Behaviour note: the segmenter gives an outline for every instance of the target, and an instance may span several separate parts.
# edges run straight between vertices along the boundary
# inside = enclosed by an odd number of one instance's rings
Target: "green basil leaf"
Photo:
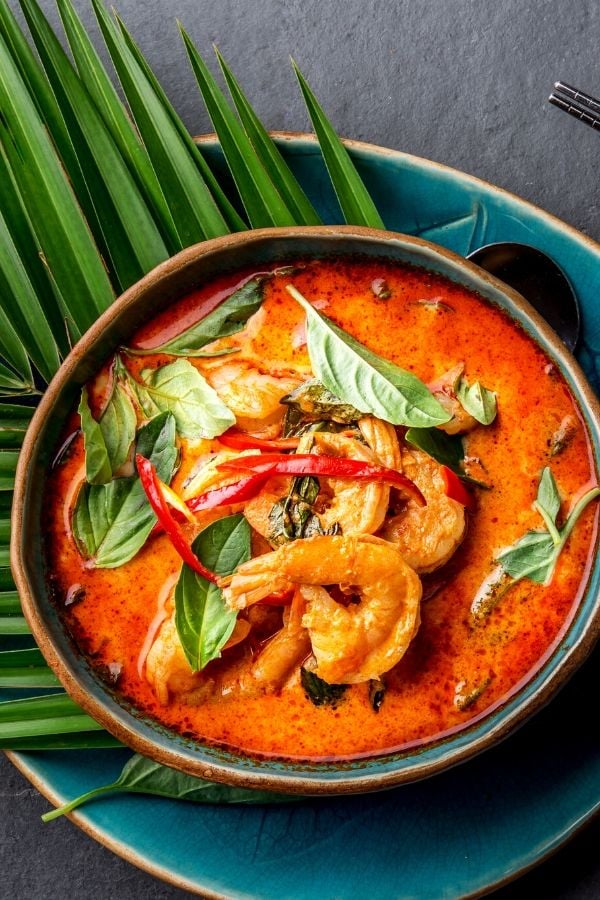
[[[547,514],[551,522],[555,524],[556,520],[561,504],[561,498],[553,475],[549,467],[544,467],[540,481],[536,500],[537,506]]]
[[[218,339],[235,334],[243,329],[247,321],[260,307],[264,299],[264,288],[265,276],[258,276],[249,280],[200,321],[169,341],[159,346],[142,350],[135,348],[127,350],[136,355],[147,355],[161,352],[172,355],[190,357],[207,355],[201,351],[204,346]]]
[[[556,559],[556,552],[557,548],[550,534],[546,531],[529,531],[513,545],[499,554],[497,559],[508,574],[516,579],[528,578],[538,583],[545,583],[552,573]]]
[[[494,420],[497,413],[496,394],[482,386],[478,380],[470,386],[464,377],[460,381],[457,388],[457,398],[467,413],[469,413],[475,420],[484,425],[490,425]]]
[[[292,286],[288,286],[289,292],[307,312],[307,347],[312,367],[318,379],[339,398],[364,413],[370,413],[392,424],[422,427],[435,426],[449,421],[451,417],[426,387],[416,376],[377,356],[312,307],[308,301]]]
[[[235,417],[196,368],[187,359],[179,359],[172,363],[152,370],[144,370],[141,374],[144,383],[137,382],[130,377],[130,383],[134,389],[141,406],[146,416],[150,417],[161,411],[168,411],[174,416],[178,433],[183,437],[194,439],[216,437],[235,424]]]
[[[104,484],[112,479],[112,468],[102,429],[99,423],[92,415],[89,405],[87,388],[83,387],[78,412],[84,441],[86,476],[87,482],[91,484]]]
[[[98,568],[115,568],[129,561],[143,546],[156,520],[138,476],[112,479],[108,484],[84,484],[78,494],[72,521],[73,534],[80,553]],[[150,460],[155,467],[159,478],[169,484],[174,471],[177,458],[175,443],[175,419],[170,413],[162,413],[142,428],[138,435],[136,451]]]
[[[233,631],[237,614],[226,606],[221,589],[184,564],[175,591],[175,625],[186,657],[194,672],[201,670],[212,660],[219,657],[221,650]],[[219,575],[232,574],[238,566],[251,557],[251,533],[249,524],[243,516],[239,514],[214,521],[197,536],[191,549],[207,568]]]
[[[134,440],[137,420],[135,410],[128,394],[117,380],[110,399],[100,419],[100,423],[112,468],[113,474],[127,461]]]
[[[89,791],[72,801],[42,816],[43,822],[48,822],[72,811],[83,804],[96,798],[112,794],[125,792],[150,795],[205,804],[269,804],[298,802],[301,797],[260,790],[242,788],[211,782],[182,773],[136,754],[126,763],[118,779],[111,784]]]
[[[441,464],[446,466],[460,476],[464,477],[462,466],[464,459],[464,451],[462,439],[459,435],[449,435],[438,429],[429,429],[411,428],[406,433],[405,438],[407,442],[426,453]]]
[[[92,484],[103,484],[109,481],[128,458],[131,446],[135,438],[136,414],[129,396],[116,380],[111,396],[99,421],[93,418],[89,406],[87,389],[84,387],[78,411],[80,416],[84,440],[87,481]]]

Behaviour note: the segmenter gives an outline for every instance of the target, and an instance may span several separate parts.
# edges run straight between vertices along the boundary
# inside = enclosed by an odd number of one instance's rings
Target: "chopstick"
[[[554,89],[549,98],[549,102],[563,110],[596,130],[600,130],[600,100],[566,83],[558,81],[554,84]]]

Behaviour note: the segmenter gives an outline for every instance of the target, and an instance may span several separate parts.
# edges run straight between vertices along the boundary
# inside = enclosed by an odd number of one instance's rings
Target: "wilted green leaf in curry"
[[[93,485],[85,483],[79,491],[73,516],[73,532],[80,554],[99,568],[113,568],[122,565],[133,557],[145,543],[156,520],[137,475],[129,477],[116,478],[107,484]],[[155,467],[159,478],[169,484],[173,474],[177,458],[175,443],[175,419],[170,413],[164,412],[154,418],[139,431],[136,447],[136,452],[149,459]]]
[[[550,532],[556,540],[557,535],[556,528],[556,521],[561,505],[561,500],[557,485],[553,475],[549,467],[545,467],[541,476],[536,499],[535,505],[542,516]]]
[[[301,384],[290,393],[282,398],[280,402],[301,414],[302,421],[319,421],[324,420],[347,424],[356,422],[365,415],[350,404],[344,402],[316,379],[311,379]]]
[[[235,625],[237,613],[226,606],[221,589],[184,564],[175,591],[175,621],[177,632],[187,659],[193,671],[201,671],[211,660],[220,656],[220,651],[230,636]],[[221,576],[232,574],[239,565],[249,559],[251,554],[251,537],[250,526],[244,517],[240,514],[219,519],[208,526],[197,536],[192,546],[193,552],[208,569]]]
[[[347,684],[331,684],[323,680],[313,672],[304,667],[301,667],[301,683],[307,697],[315,706],[331,706],[335,708],[338,703],[342,700],[348,686]]]
[[[392,424],[412,426],[422,428],[445,423],[451,418],[423,383],[413,374],[378,356],[353,338],[316,310],[293,286],[289,285],[287,290],[307,312],[307,347],[312,367],[318,379],[339,398],[364,413],[370,413]]]
[[[104,484],[112,479],[112,469],[102,429],[99,423],[93,416],[89,406],[87,387],[83,387],[78,410],[82,432],[84,440],[86,475],[87,482],[91,484]]]
[[[457,388],[457,396],[459,401],[467,413],[469,413],[475,420],[484,425],[488,425],[492,423],[496,417],[497,411],[496,394],[482,386],[478,380],[470,386],[464,377],[460,381]]]
[[[264,286],[265,276],[258,276],[249,280],[197,323],[167,342],[151,349],[140,350],[133,348],[129,352],[138,355],[147,355],[160,352],[176,356],[194,357],[208,355],[202,352],[202,348],[220,338],[232,335],[242,330],[248,320],[260,307],[264,299]]]
[[[182,436],[190,439],[211,438],[218,436],[235,424],[235,416],[195,367],[185,358],[159,368],[145,370],[141,373],[142,383],[131,379],[130,383],[146,416],[150,417],[161,411],[168,411],[174,416],[178,433]]]
[[[190,776],[136,754],[125,765],[118,779],[111,784],[89,791],[70,802],[42,816],[43,822],[48,822],[70,812],[88,801],[114,793],[122,792],[144,794],[205,804],[268,804],[297,802],[300,797],[259,790],[240,788],[212,782]]]

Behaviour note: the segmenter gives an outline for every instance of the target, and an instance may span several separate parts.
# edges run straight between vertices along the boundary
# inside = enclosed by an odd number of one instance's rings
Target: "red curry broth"
[[[310,261],[301,272],[269,281],[259,321],[247,348],[271,372],[302,367],[309,374],[309,362],[302,336],[304,313],[284,289],[290,281],[309,299],[322,298],[324,313],[365,345],[428,382],[462,361],[468,377],[497,392],[499,413],[493,426],[478,428],[466,437],[466,454],[482,460],[491,490],[478,490],[465,539],[449,564],[425,580],[421,627],[402,661],[386,676],[387,692],[379,713],[372,712],[366,685],[352,686],[336,708],[313,706],[296,678],[280,695],[208,699],[194,706],[179,701],[161,706],[140,671],[140,654],[160,619],[157,597],[164,603],[166,579],[176,580],[181,561],[165,536],[152,538],[133,560],[116,570],[86,569],[71,539],[67,506],[73,502],[84,459],[82,437],[77,435],[67,456],[51,475],[48,502],[48,565],[65,622],[83,652],[104,673],[107,666],[120,667],[118,689],[133,705],[182,733],[250,752],[316,759],[365,755],[427,741],[459,728],[492,709],[536,669],[553,648],[573,614],[584,589],[595,532],[595,509],[587,508],[561,556],[549,587],[523,581],[506,594],[479,628],[472,628],[469,616],[471,601],[494,566],[496,552],[542,522],[532,507],[541,470],[550,463],[568,511],[572,498],[595,480],[590,445],[577,408],[564,380],[540,350],[509,317],[461,286],[423,270],[376,261]],[[215,281],[172,306],[140,330],[132,343],[139,346],[155,346],[202,317],[241,281],[240,274]],[[565,450],[551,458],[551,438],[568,415],[578,426]],[[228,650],[205,670],[206,674],[258,648]],[[159,355],[126,360],[132,371],[172,361]],[[374,280],[384,277],[392,298],[376,299],[371,288]],[[63,601],[74,584],[85,589],[84,599],[66,607]],[[236,347],[243,334],[225,340]],[[204,360],[191,360],[202,372]]]

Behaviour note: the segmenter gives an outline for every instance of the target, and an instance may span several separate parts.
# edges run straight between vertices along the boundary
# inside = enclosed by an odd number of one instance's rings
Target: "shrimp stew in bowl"
[[[43,498],[45,570],[55,610],[73,645],[121,703],[186,740],[259,759],[293,760],[306,764],[355,760],[408,752],[462,733],[506,704],[550,659],[580,609],[596,541],[597,479],[588,425],[560,367],[507,311],[458,281],[391,255],[297,255],[214,275],[146,320],[83,385],[64,424]]]

